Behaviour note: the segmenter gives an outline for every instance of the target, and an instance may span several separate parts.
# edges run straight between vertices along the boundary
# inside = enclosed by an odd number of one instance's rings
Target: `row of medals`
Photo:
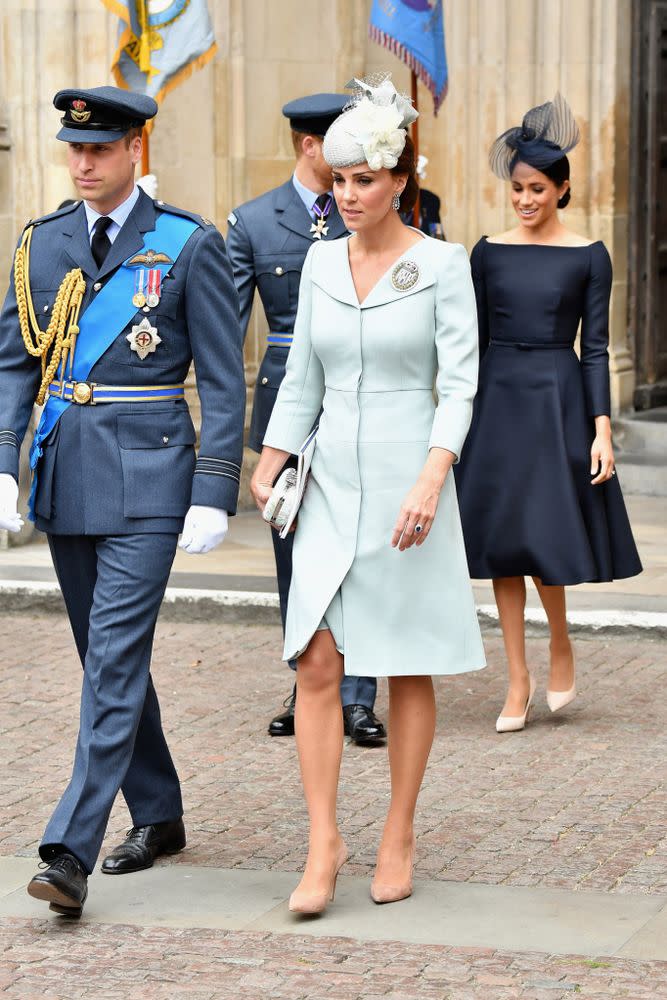
[[[132,302],[137,309],[142,309],[147,313],[151,308],[155,308],[159,305],[161,294],[161,271],[158,269],[149,269],[139,268],[135,276],[135,294],[133,295]]]

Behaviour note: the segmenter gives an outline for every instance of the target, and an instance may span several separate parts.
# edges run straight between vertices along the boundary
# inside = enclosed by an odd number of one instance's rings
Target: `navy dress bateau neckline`
[[[608,316],[612,274],[610,258],[602,241],[580,246],[490,243],[484,236],[473,249],[471,262],[478,309],[480,360],[479,387],[470,431],[455,473],[470,573],[474,579],[537,576],[546,585],[566,585],[626,578],[642,570],[617,477],[597,486],[591,486],[590,451],[595,432],[594,417],[610,414],[608,351]],[[578,250],[575,254],[512,253],[514,247]],[[580,358],[573,349],[581,323]]]

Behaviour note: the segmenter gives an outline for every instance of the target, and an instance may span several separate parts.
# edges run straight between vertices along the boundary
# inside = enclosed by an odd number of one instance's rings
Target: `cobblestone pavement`
[[[550,716],[542,695],[532,722],[523,733],[498,736],[493,728],[506,685],[499,639],[487,636],[488,670],[437,680],[439,710],[438,733],[420,802],[417,877],[630,892],[667,891],[667,788],[664,767],[667,751],[664,703],[667,669],[664,642],[578,639],[579,699],[561,716]],[[291,676],[278,658],[279,630],[273,627],[183,625],[166,622],[159,626],[154,659],[154,673],[170,743],[183,782],[189,845],[179,861],[223,867],[299,869],[304,859],[305,821],[293,740],[267,738],[265,724],[290,689]],[[53,616],[37,619],[20,616],[0,617],[0,754],[0,854],[34,855],[40,834],[69,775],[78,719],[79,669],[66,619]],[[341,825],[353,855],[349,874],[370,873],[389,793],[386,751],[346,746],[340,800]],[[544,691],[547,641],[534,638],[528,645]],[[123,835],[129,820],[121,801],[113,812],[108,843]],[[386,716],[386,686],[381,682],[377,712]]]
[[[640,963],[610,959],[595,961],[575,957],[403,944],[394,942],[362,943],[340,938],[321,938],[200,930],[144,929],[126,926],[74,925],[63,921],[0,921],[1,936],[12,943],[0,954],[0,995],[35,1000],[144,1000],[269,1000],[471,1000],[567,1000],[574,996],[614,1000],[663,1000],[667,995],[667,963]]]
[[[419,804],[417,877],[499,884],[557,886],[584,891],[664,893],[667,889],[665,673],[664,642],[590,638],[577,639],[579,699],[562,716],[551,717],[541,696],[534,719],[524,733],[497,736],[493,723],[503,700],[505,681],[500,639],[487,635],[487,671],[438,680],[439,731]],[[418,1000],[521,997],[525,1000],[555,1000],[577,992],[586,996],[667,998],[667,963],[638,963],[608,959],[596,962],[543,955],[261,934],[73,925],[51,920],[14,920],[1,923],[0,993],[18,997],[60,997],[58,983],[67,979],[67,997],[215,997],[254,1000],[263,997]],[[297,871],[303,864],[306,828],[293,740],[269,740],[264,727],[290,689],[290,675],[279,659],[280,631],[274,627],[163,624],[158,628],[153,669],[170,743],[183,782],[189,845],[173,863]],[[0,855],[34,855],[40,834],[68,777],[75,738],[80,677],[69,626],[63,617],[0,616]],[[350,874],[370,874],[387,801],[388,775],[385,751],[347,745],[341,780],[340,823],[352,853]],[[529,639],[529,654],[544,692],[548,655],[546,640]],[[129,824],[121,802],[112,815],[107,846],[117,841]],[[386,687],[381,684],[377,711],[386,715]]]

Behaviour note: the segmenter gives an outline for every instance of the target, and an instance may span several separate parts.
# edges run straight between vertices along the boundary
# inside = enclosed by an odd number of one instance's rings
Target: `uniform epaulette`
[[[28,220],[24,226],[24,230],[29,226],[37,226],[49,221],[66,215],[77,209],[81,203],[80,201],[76,201],[71,204],[65,206],[40,218]]]
[[[203,228],[214,227],[215,223],[208,219],[196,213],[177,207],[168,204],[160,200],[155,200],[154,204],[157,209],[161,211],[166,212],[190,219]]]

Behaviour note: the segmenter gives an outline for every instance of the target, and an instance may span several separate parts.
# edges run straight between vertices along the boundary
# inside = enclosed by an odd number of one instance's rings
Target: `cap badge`
[[[145,265],[150,268],[159,263],[172,264],[173,260],[165,253],[149,249],[147,250],[136,255],[127,262],[127,266],[138,265]]]
[[[145,316],[140,323],[133,326],[131,332],[126,338],[130,345],[130,349],[138,354],[140,360],[144,360],[148,354],[155,352],[158,345],[162,342],[162,338],[158,334],[157,328],[152,326]]]
[[[419,268],[412,260],[405,260],[399,262],[394,268],[391,275],[391,282],[394,289],[400,292],[406,291],[412,288],[419,281]]]
[[[87,106],[86,101],[79,99],[72,101],[71,116],[74,121],[78,123],[86,123],[91,117],[92,112],[85,110]]]

